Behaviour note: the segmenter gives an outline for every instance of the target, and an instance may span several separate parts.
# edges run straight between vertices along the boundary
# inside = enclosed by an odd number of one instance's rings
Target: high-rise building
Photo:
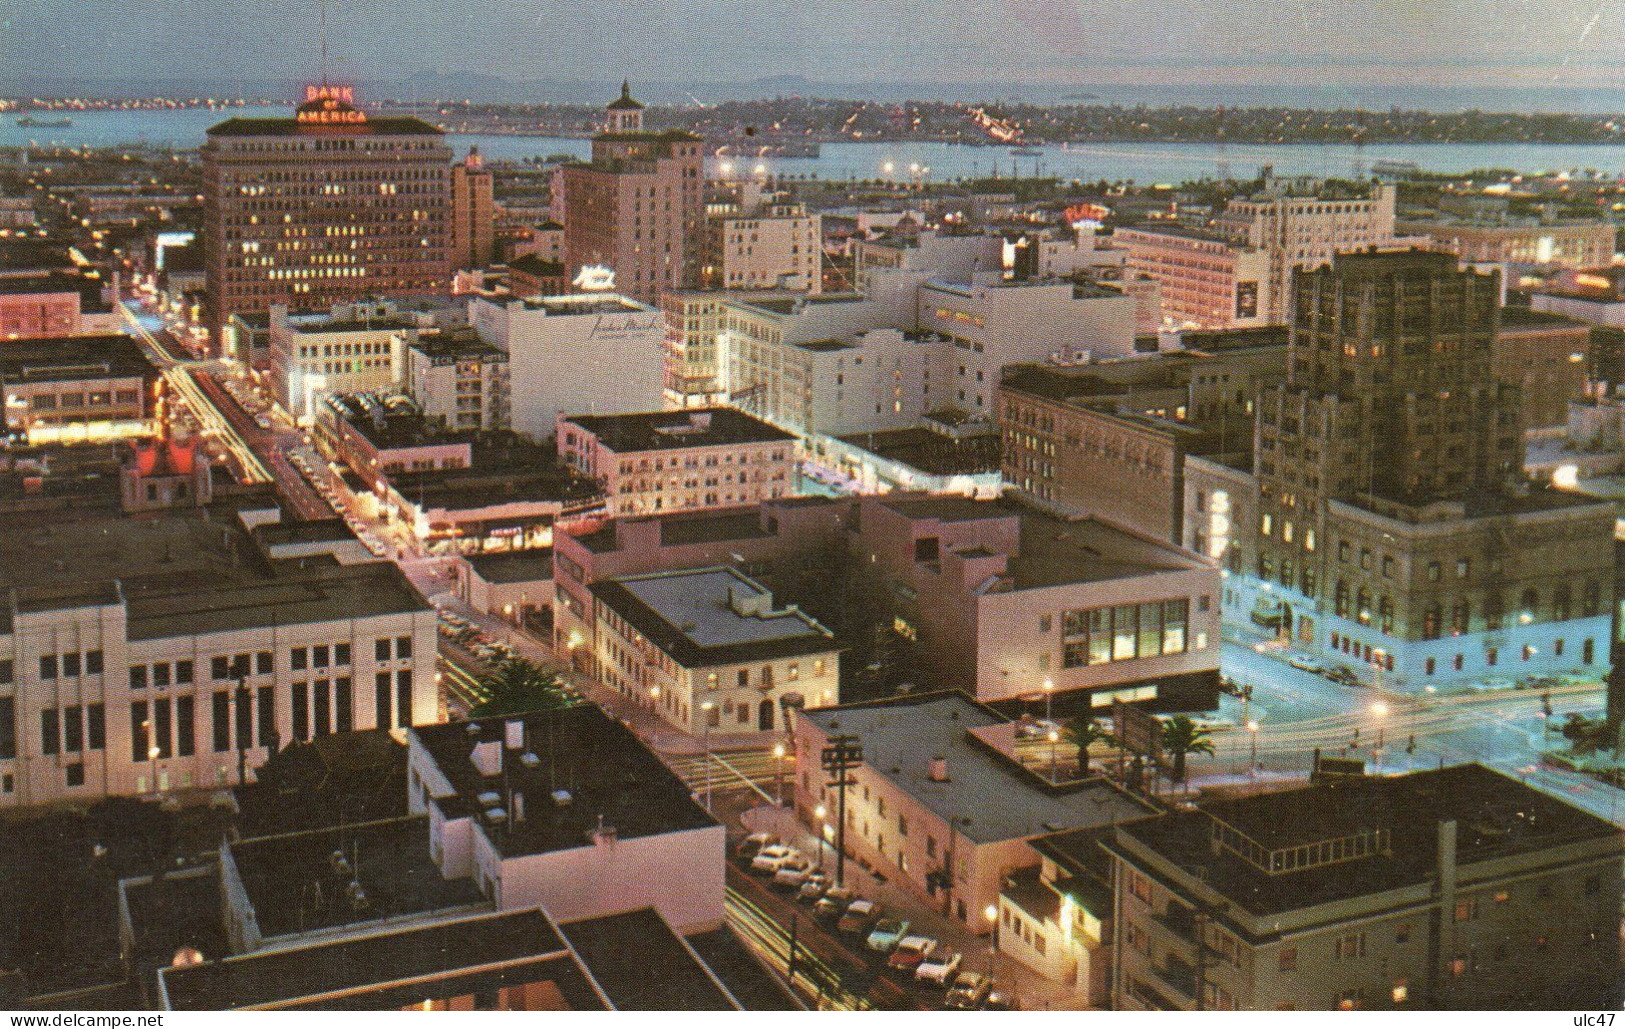
[[[452,261],[456,268],[483,268],[496,259],[493,175],[484,166],[477,147],[473,147],[464,161],[454,164],[451,170],[452,222]]]
[[[1373,665],[1389,687],[1418,689],[1443,677],[1593,671],[1606,661],[1613,579],[1613,512],[1608,505],[1523,485],[1519,388],[1498,378],[1492,361],[1499,322],[1497,275],[1459,269],[1452,254],[1393,250],[1339,255],[1330,267],[1296,274],[1286,382],[1258,396],[1251,496],[1240,506],[1257,511],[1255,520],[1225,519],[1224,534],[1210,533],[1206,549],[1233,571],[1224,602],[1235,622],[1274,626],[1301,645],[1358,667]],[[1236,509],[1230,490],[1187,475],[1187,490],[1213,490],[1190,505],[1196,512]]]
[[[661,290],[699,287],[705,247],[705,220],[702,139],[682,130],[656,132],[643,130],[643,105],[631,97],[629,84],[623,83],[622,95],[608,106],[606,131],[592,139],[592,162],[563,166],[561,179],[568,265],[573,279],[584,268],[603,268],[613,273],[617,290],[638,301],[655,302]]]
[[[420,295],[447,288],[451,269],[450,152],[440,129],[413,117],[374,117],[355,106],[351,87],[307,87],[306,100],[291,118],[233,118],[211,127],[202,150],[204,165],[206,284],[215,350],[229,354],[235,351],[224,330],[233,314],[262,313],[278,302],[295,309],[319,309],[368,297]]]

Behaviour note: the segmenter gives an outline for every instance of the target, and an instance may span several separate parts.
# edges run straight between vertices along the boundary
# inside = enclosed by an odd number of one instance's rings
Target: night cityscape
[[[1165,0],[1133,15],[1036,0],[972,10],[888,1],[744,14],[715,0],[624,7],[378,4],[22,1],[0,18],[0,998],[12,1025],[146,1027],[226,1012],[1022,1012],[1541,1012],[1602,1028],[1625,1003],[1625,92],[1609,47],[1624,16],[1552,0],[1511,17],[1487,0],[1348,16],[1258,10],[1253,35],[1213,0]]]

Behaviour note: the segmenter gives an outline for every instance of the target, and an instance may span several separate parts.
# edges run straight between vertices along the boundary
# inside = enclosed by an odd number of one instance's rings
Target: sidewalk
[[[988,935],[976,936],[963,924],[948,918],[904,883],[890,878],[883,882],[849,856],[844,869],[845,885],[864,897],[878,902],[888,913],[908,920],[911,934],[927,935],[964,955],[963,971],[986,971],[991,940]],[[1067,985],[1054,982],[1000,952],[994,954],[993,969],[995,980],[1013,989],[1025,1010],[1074,1010],[1084,1006]],[[747,832],[772,831],[807,855],[814,855],[825,870],[833,873],[835,858],[833,845],[822,841],[796,817],[793,808],[765,804],[743,811],[740,820]]]

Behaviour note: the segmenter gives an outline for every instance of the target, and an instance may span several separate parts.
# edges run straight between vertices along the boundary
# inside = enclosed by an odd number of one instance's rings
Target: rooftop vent
[[[571,791],[567,789],[555,789],[550,795],[553,802],[557,807],[570,807],[573,803],[574,797]]]
[[[485,817],[488,822],[495,824],[501,824],[506,822],[508,817],[506,810],[500,807],[494,807],[485,811]]]
[[[501,801],[501,794],[496,791],[485,791],[477,795],[477,801],[481,807],[488,808],[499,806]]]
[[[525,768],[534,770],[539,767],[540,761],[538,755],[531,751],[526,751],[521,755],[519,760]]]
[[[950,781],[946,756],[938,755],[930,759],[929,772],[929,781],[945,783]]]
[[[471,753],[471,761],[482,776],[495,776],[501,773],[502,755],[501,742],[494,740],[478,742]]]

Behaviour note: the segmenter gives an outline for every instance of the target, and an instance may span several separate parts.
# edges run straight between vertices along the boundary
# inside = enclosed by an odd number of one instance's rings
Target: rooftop
[[[261,934],[268,939],[335,927],[456,908],[469,908],[487,903],[472,878],[446,879],[428,851],[429,818],[421,815],[378,822],[345,825],[239,841],[231,845],[232,857]],[[347,889],[352,880],[360,883],[366,894],[366,907],[357,909],[349,901]],[[331,856],[342,851],[352,870],[335,871]]]
[[[133,337],[120,334],[103,334],[47,338],[21,338],[0,341],[0,381],[70,381],[117,377],[137,377],[156,378],[157,372]]]
[[[1573,329],[1579,331],[1589,330],[1589,326],[1585,322],[1559,314],[1537,311],[1526,307],[1514,306],[1505,306],[1500,309],[1500,325],[1502,330],[1515,329]]]
[[[958,522],[1015,517],[1020,519],[1020,552],[1011,556],[1006,570],[1013,590],[1112,580],[1208,567],[1203,561],[1189,552],[1092,518],[1067,519],[1043,513],[1015,499],[981,500],[950,496],[890,495],[877,502],[908,518]]]
[[[538,762],[507,758],[509,787],[528,800],[526,818],[493,822],[483,814],[477,816],[487,837],[504,858],[575,849],[593,845],[592,834],[602,824],[624,839],[718,827],[718,822],[695,801],[688,786],[661,762],[630,730],[594,705],[582,705],[563,710],[535,712],[509,721],[522,721],[527,750],[541,758]],[[489,719],[474,722],[415,727],[412,732],[456,791],[449,806],[465,811],[481,811],[480,797],[499,786],[501,779],[484,777],[471,759],[476,743],[504,746],[505,720]],[[567,804],[554,799],[561,790],[569,793]],[[448,807],[441,797],[433,802]]]
[[[617,454],[710,446],[720,446],[794,441],[794,436],[746,413],[730,408],[717,408],[704,410],[668,411],[611,415],[571,415],[567,420],[596,437],[606,447]]]
[[[27,612],[126,602],[130,641],[262,627],[370,617],[431,609],[401,571],[390,562],[373,561],[344,565],[330,559],[268,560],[226,503],[204,509],[168,512],[136,518],[105,510],[17,512],[0,516],[0,537],[21,545],[0,547],[0,589],[13,589],[18,612]],[[10,610],[0,611],[0,630],[10,629]]]
[[[882,458],[934,475],[969,474],[998,471],[1000,467],[1000,437],[989,433],[960,437],[955,437],[918,427],[843,436],[842,441]]]
[[[1119,828],[1120,833],[1183,869],[1245,911],[1264,916],[1429,882],[1436,875],[1440,822],[1457,822],[1457,863],[1462,866],[1588,841],[1619,840],[1618,830],[1608,822],[1481,765],[1471,764],[1398,776],[1326,780],[1313,785],[1203,805],[1200,811],[1177,813]],[[1364,855],[1335,858],[1323,853],[1318,845],[1339,840],[1338,854]],[[1111,847],[1123,854],[1121,842]]]
[[[552,547],[534,549],[469,555],[464,558],[486,582],[502,584],[547,581],[552,579],[553,573]]]
[[[234,117],[210,127],[206,132],[209,137],[300,136],[319,138],[369,136],[444,136],[443,130],[420,119],[412,117],[369,117],[364,122],[339,124],[310,124],[291,117],[269,118]]]
[[[710,1011],[739,1010],[741,1006],[681,936],[677,935],[653,908],[643,909],[561,925],[562,933],[617,1010]]]
[[[481,915],[340,940],[305,948],[260,951],[188,967],[167,969],[162,973],[171,1009],[203,1011],[291,1008],[379,1010],[429,998],[439,999],[475,991],[465,978],[477,970],[485,972],[484,989],[551,979],[570,1010],[603,1010],[604,1005],[551,920],[538,908],[490,915]],[[392,1003],[392,984],[412,981],[409,998]]]
[[[596,598],[627,621],[637,632],[684,667],[693,668],[830,652],[840,648],[830,631],[794,606],[774,611],[772,594],[733,568],[715,567],[624,577],[594,584],[591,588]]]
[[[475,357],[485,360],[507,361],[507,354],[502,349],[481,339],[473,329],[460,329],[421,334],[410,346],[411,350],[421,354],[435,364],[449,364],[461,359]]]
[[[1032,838],[1071,828],[1109,825],[1142,817],[1150,810],[1103,778],[1096,777],[1054,785],[968,732],[1008,721],[960,692],[936,692],[880,701],[806,710],[800,714],[824,731],[857,736],[862,745],[865,765],[944,820],[960,819],[963,833],[978,844]],[[941,783],[930,778],[931,763],[937,757],[946,758],[949,780]]]

